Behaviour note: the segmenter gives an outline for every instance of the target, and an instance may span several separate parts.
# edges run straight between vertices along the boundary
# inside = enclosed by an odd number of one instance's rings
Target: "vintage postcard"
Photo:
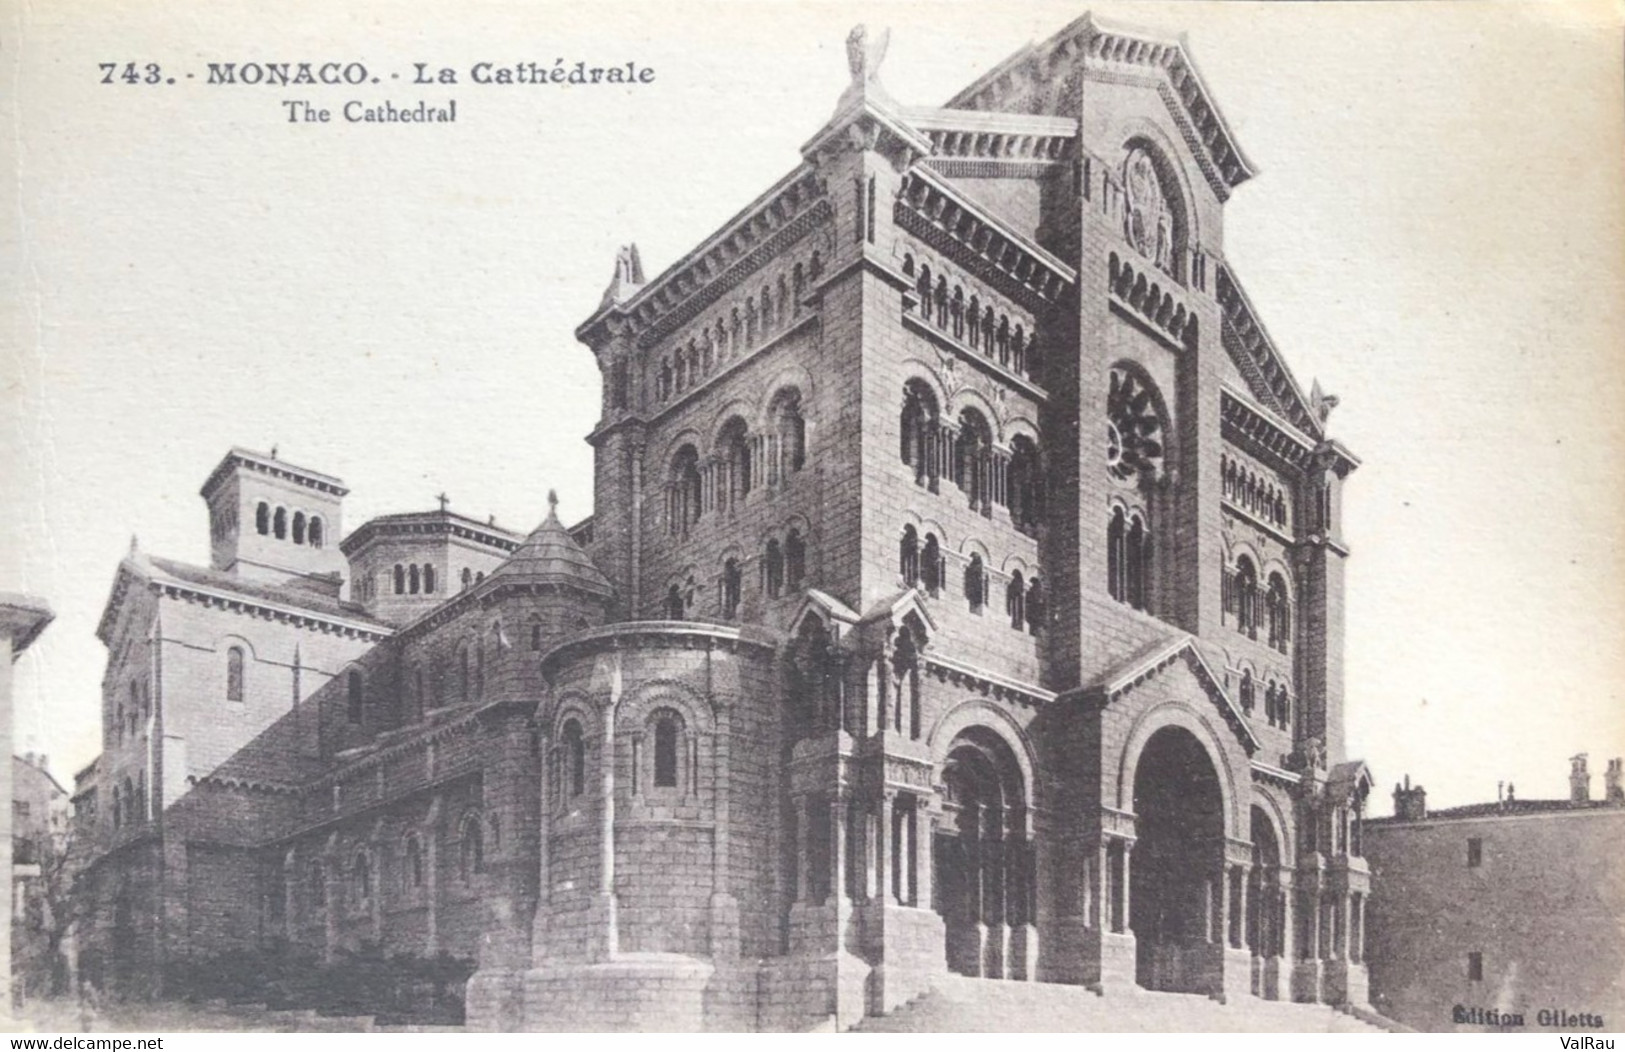
[[[1620,4],[880,3],[131,3],[8,3],[0,35],[6,120],[0,694],[9,704],[9,1026],[43,1034],[217,1031],[1554,1032],[1587,1049],[1625,1021],[1625,369],[1625,85]]]

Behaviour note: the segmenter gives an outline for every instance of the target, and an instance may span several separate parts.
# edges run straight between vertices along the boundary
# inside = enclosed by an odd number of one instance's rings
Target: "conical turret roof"
[[[607,597],[613,595],[613,586],[557,518],[557,496],[549,492],[549,514],[510,557],[494,570],[487,579],[512,582],[542,583],[575,587],[583,591]]]

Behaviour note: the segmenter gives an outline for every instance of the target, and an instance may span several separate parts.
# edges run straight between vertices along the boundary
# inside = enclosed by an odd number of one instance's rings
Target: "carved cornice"
[[[1221,264],[1216,275],[1216,296],[1224,315],[1222,342],[1256,396],[1269,402],[1268,408],[1279,414],[1295,428],[1315,442],[1325,437],[1323,425],[1308,408],[1308,401],[1229,267]]]
[[[216,467],[200,489],[200,495],[207,500],[229,474],[240,467],[271,477],[290,482],[339,498],[347,495],[348,490],[338,478],[285,463],[272,456],[234,447]]]
[[[1064,700],[1076,698],[1102,710],[1178,661],[1183,659],[1241,743],[1250,758],[1261,746],[1245,716],[1226,692],[1221,681],[1198,649],[1192,637],[1182,636],[1173,639],[1143,657],[1125,664],[1115,675],[1066,692],[1060,697]]]
[[[156,595],[287,624],[369,642],[380,642],[391,637],[394,632],[385,628],[363,624],[231,593],[220,592],[201,586],[168,580],[147,582],[148,589]]]
[[[459,538],[510,553],[518,548],[523,539],[497,527],[486,526],[450,513],[427,512],[420,516],[396,516],[370,520],[348,535],[340,544],[340,551],[347,556],[353,556],[358,550],[376,537],[391,536],[442,536]]]
[[[1000,700],[1013,701],[1032,706],[1044,705],[1055,700],[1056,694],[1040,687],[1008,678],[928,652],[922,656],[923,667],[940,681],[956,686],[975,687],[980,694]]]
[[[1076,282],[1076,271],[1034,243],[1006,226],[971,202],[927,167],[917,165],[905,175],[895,210],[896,222],[905,230],[947,252],[978,277],[997,286],[1035,311],[1056,305]]]
[[[626,304],[604,306],[576,330],[576,337],[594,348],[608,338],[612,328],[623,328],[636,335],[644,347],[684,324],[740,283],[741,278],[830,218],[833,211],[826,198],[822,181],[812,167],[803,163],[718,232],[639,291]]]
[[[665,621],[631,621],[584,630],[556,644],[541,656],[540,666],[549,682],[561,662],[601,652],[627,652],[639,649],[663,649],[720,650],[728,652],[753,652],[760,656],[772,656],[782,641],[764,634],[756,635],[737,627],[693,622]]]
[[[1072,157],[1078,135],[1078,123],[1075,119],[1042,115],[1013,114],[987,111],[915,108],[905,111],[905,119],[930,139],[932,167],[957,160],[1014,163],[1024,162],[1038,173],[1046,173]]]
[[[1046,103],[1033,98],[1041,85],[1060,77],[1063,71],[1081,67],[1088,78],[1098,80],[1131,79],[1140,84],[1152,78],[1193,153],[1221,202],[1229,191],[1256,173],[1224,120],[1182,40],[1161,39],[1145,31],[1108,25],[1089,12],[1044,42],[1023,48],[949,101],[948,107],[999,111],[1022,103],[1029,107]]]
[[[1316,446],[1313,441],[1279,417],[1253,402],[1245,395],[1226,385],[1220,388],[1221,429],[1225,438],[1245,450],[1292,470],[1301,471],[1310,466]]]
[[[1294,788],[1301,782],[1302,778],[1300,774],[1256,760],[1250,762],[1251,777],[1255,781],[1276,785],[1282,788],[1290,790]]]

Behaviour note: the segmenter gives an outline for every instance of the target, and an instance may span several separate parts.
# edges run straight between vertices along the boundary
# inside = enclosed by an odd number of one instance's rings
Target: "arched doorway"
[[[1248,877],[1246,912],[1246,944],[1252,956],[1252,990],[1258,996],[1273,999],[1279,997],[1281,958],[1284,953],[1285,897],[1281,876],[1283,854],[1274,824],[1262,808],[1253,805],[1251,813],[1252,867]]]
[[[952,742],[944,766],[944,816],[933,843],[934,864],[933,905],[945,922],[948,968],[969,976],[1027,978],[1020,949],[1026,943],[1025,926],[1030,924],[1034,869],[1031,845],[1027,842],[1024,782],[1016,756],[1003,738],[983,726],[963,730]]]
[[[1134,799],[1136,835],[1130,884],[1130,924],[1136,939],[1136,981],[1149,990],[1211,993],[1222,974],[1223,932],[1219,931],[1217,900],[1223,867],[1224,835],[1221,794],[1217,773],[1207,752],[1191,731],[1171,726],[1155,732],[1145,745],[1135,768]]]

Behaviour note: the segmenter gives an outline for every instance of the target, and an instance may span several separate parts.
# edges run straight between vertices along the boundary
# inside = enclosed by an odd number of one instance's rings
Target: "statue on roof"
[[[889,29],[883,30],[872,44],[868,39],[867,26],[860,24],[852,28],[846,42],[850,72],[854,82],[863,83],[876,80],[879,67],[884,58],[889,41]]]
[[[1330,413],[1339,403],[1339,398],[1335,395],[1324,392],[1316,379],[1312,384],[1310,395],[1311,408],[1317,419],[1323,426],[1327,423]]]
[[[613,276],[603,296],[601,307],[626,302],[645,285],[646,279],[636,244],[626,244],[617,249]]]

